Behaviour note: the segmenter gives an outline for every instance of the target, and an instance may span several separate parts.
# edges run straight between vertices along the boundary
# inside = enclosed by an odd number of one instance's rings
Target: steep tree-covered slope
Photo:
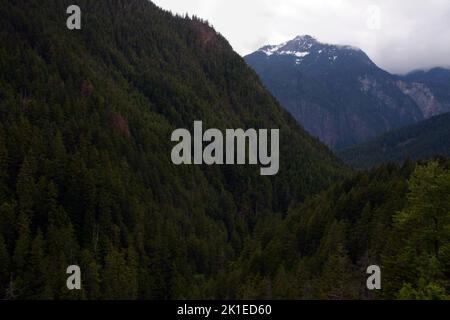
[[[257,221],[283,216],[289,205],[321,190],[347,171],[326,147],[303,131],[262,86],[257,76],[231,48],[225,40],[205,23],[197,19],[175,17],[144,0],[76,1],[82,11],[82,30],[69,31],[66,27],[66,8],[73,3],[65,0],[31,1],[2,1],[0,11],[0,298],[108,298],[139,298],[156,299],[206,297],[205,285],[235,261]],[[280,172],[274,177],[261,177],[256,166],[174,166],[170,159],[170,135],[175,128],[192,128],[193,120],[202,120],[205,127],[228,128],[280,128]],[[66,288],[66,267],[71,264],[79,264],[83,273],[83,290],[69,292]]]
[[[386,165],[369,172],[362,172],[337,184],[325,192],[291,208],[286,219],[261,221],[244,250],[240,262],[227,273],[219,275],[215,288],[234,288],[231,292],[221,290],[225,296],[254,299],[450,299],[450,161],[445,160],[417,165],[409,162],[400,167],[393,165]],[[367,266],[378,265],[381,271],[381,290],[369,291],[366,286]]]
[[[0,258],[0,298],[15,299],[69,298],[107,299],[238,298],[449,298],[449,213],[450,178],[448,161],[418,166],[408,162],[401,168],[391,165],[345,178],[349,173],[327,148],[300,128],[263,87],[255,74],[219,34],[201,20],[175,17],[144,0],[78,1],[83,13],[82,31],[68,31],[65,24],[68,1],[55,0],[42,2],[20,0],[0,5]],[[205,127],[230,128],[280,128],[280,173],[273,177],[260,176],[258,166],[174,166],[170,159],[172,131],[177,128],[191,128],[193,120],[202,120]],[[384,289],[375,295],[364,289],[367,264],[381,264]],[[72,264],[80,265],[82,272],[82,291],[66,290],[66,267]]]
[[[384,134],[372,141],[338,152],[338,156],[342,158],[346,163],[355,168],[361,169],[368,168],[384,163],[391,162],[401,163],[407,159],[420,160],[430,159],[436,156],[450,156],[450,112],[442,115],[436,116],[422,122],[395,130]]]

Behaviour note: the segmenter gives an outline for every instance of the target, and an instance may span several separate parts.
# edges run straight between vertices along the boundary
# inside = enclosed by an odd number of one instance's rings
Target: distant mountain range
[[[436,116],[422,122],[392,131],[384,134],[373,141],[341,151],[338,154],[346,163],[357,169],[364,169],[389,162],[393,162],[400,163],[409,158],[413,160],[422,160],[438,156],[450,156],[450,112],[442,115]]]
[[[390,130],[418,122],[433,116],[450,111],[450,94],[449,86],[450,70],[437,68],[426,72],[415,72],[405,76],[393,75],[377,67],[363,51],[355,47],[326,44],[318,41],[310,36],[306,35],[278,45],[268,45],[245,57],[246,61],[260,76],[266,86],[280,102],[297,120],[309,132],[336,150],[362,143],[374,138]]]

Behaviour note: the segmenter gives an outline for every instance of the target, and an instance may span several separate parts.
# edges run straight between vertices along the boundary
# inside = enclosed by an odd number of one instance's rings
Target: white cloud
[[[324,42],[353,45],[361,48],[381,67],[392,72],[406,72],[413,69],[437,66],[450,66],[450,1],[446,0],[315,0],[153,0],[158,5],[173,12],[194,14],[208,20],[221,33],[227,38],[237,52],[244,56],[267,44],[276,44],[291,39],[300,34],[309,34]]]

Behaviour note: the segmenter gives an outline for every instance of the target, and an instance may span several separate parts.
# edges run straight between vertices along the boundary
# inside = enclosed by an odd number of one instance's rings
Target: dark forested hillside
[[[97,299],[161,299],[206,297],[204,287],[238,257],[248,237],[258,221],[283,217],[289,205],[323,189],[347,171],[326,147],[303,131],[262,86],[257,76],[231,48],[226,40],[204,22],[194,18],[175,17],[144,0],[76,1],[82,10],[82,31],[69,31],[66,27],[66,9],[72,2],[59,0],[33,1],[2,1],[0,12],[0,299],[78,298]],[[205,127],[228,128],[280,128],[280,173],[274,177],[261,177],[257,167],[229,166],[174,166],[170,160],[170,133],[177,128],[191,128],[194,120],[202,120]],[[83,290],[70,292],[66,288],[66,267],[77,263],[83,271]]]
[[[402,166],[386,165],[369,172],[362,172],[335,185],[325,192],[291,208],[285,220],[262,221],[255,230],[253,239],[248,243],[238,264],[226,274],[220,276],[217,282],[221,288],[235,288],[230,294],[234,297],[251,299],[449,299],[450,285],[450,200],[450,165],[449,160],[416,165],[409,161]],[[369,265],[379,265],[382,271],[381,291],[368,291],[366,285],[366,270]]]
[[[450,183],[449,166],[446,161],[417,165],[409,162],[400,168],[390,164],[370,172],[352,173],[320,142],[306,133],[264,88],[257,76],[231,48],[225,39],[206,23],[196,18],[174,16],[145,0],[76,1],[82,11],[82,30],[70,31],[66,28],[66,8],[73,3],[65,0],[19,1],[2,1],[0,14],[0,299],[136,299],[255,298],[449,298],[449,207]],[[280,128],[280,170],[277,176],[261,176],[257,166],[174,166],[171,160],[171,133],[178,128],[192,129],[194,120],[202,120],[205,128]],[[381,264],[383,275],[383,290],[374,294],[364,289],[366,273],[364,269],[369,264]],[[66,268],[72,264],[81,266],[82,290],[68,291]]]
[[[364,144],[343,150],[337,153],[346,163],[355,168],[363,169],[390,162],[401,163],[407,159],[420,160],[430,159],[437,156],[450,156],[450,113],[436,116],[422,122],[386,133],[374,140]]]

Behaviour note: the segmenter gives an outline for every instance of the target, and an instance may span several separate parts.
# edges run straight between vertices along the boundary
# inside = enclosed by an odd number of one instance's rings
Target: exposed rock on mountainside
[[[413,81],[412,77],[401,77],[389,74],[376,66],[362,50],[349,46],[324,44],[309,36],[299,36],[292,40],[278,45],[265,46],[244,58],[256,70],[269,90],[306,130],[335,149],[340,149],[367,141],[387,131],[423,120],[431,116],[447,111],[448,105],[441,101],[450,101],[437,97],[430,84],[419,79]]]

